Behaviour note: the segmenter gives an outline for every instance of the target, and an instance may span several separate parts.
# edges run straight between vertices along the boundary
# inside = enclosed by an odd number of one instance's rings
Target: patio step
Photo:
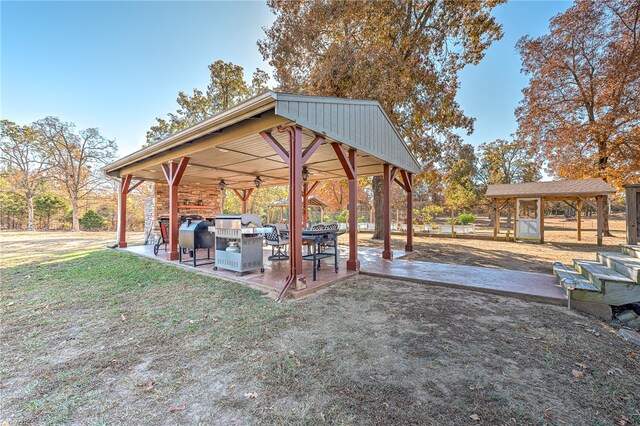
[[[622,245],[622,253],[629,256],[637,258],[640,258],[640,245]]]
[[[557,261],[553,266],[553,273],[558,279],[558,281],[568,295],[568,286],[572,290],[591,292],[600,292],[600,288],[591,282],[572,267],[564,265]]]
[[[618,272],[596,261],[574,259],[573,261],[575,269],[592,283],[603,290],[607,283],[626,284],[624,285],[632,284],[636,284],[634,281]]]
[[[598,262],[620,273],[634,281],[636,283],[640,284],[640,258],[634,257],[628,255],[612,252],[600,252],[596,254]]]

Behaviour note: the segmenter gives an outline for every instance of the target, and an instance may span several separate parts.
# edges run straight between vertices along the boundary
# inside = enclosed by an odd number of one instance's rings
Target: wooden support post
[[[237,190],[232,188],[232,190],[239,199],[241,200],[242,204],[242,213],[245,214],[247,213],[247,202],[250,196],[254,190],[254,188],[246,189],[242,190],[242,194],[241,192]]]
[[[601,246],[603,241],[604,214],[605,208],[606,208],[605,204],[606,196],[600,195],[596,197],[597,209],[597,245]]]
[[[304,181],[302,190],[303,198],[303,225],[304,227],[308,226],[308,183]]]
[[[358,245],[357,238],[357,196],[358,192],[357,181],[357,151],[350,148],[347,154],[340,144],[333,142],[332,146],[336,155],[344,170],[348,180],[349,192],[348,211],[349,209],[349,258],[347,261],[347,270],[360,270],[360,265],[357,250]]]
[[[625,189],[626,211],[626,228],[627,232],[626,234],[627,244],[632,245],[638,244],[640,240],[640,184],[629,184],[622,187]]]
[[[123,248],[127,248],[126,235],[126,213],[127,189],[133,176],[129,175],[126,175],[121,178],[120,186],[119,221],[118,219],[119,227],[119,236],[118,247]]]
[[[405,250],[407,252],[413,252],[413,174],[406,171],[402,169],[401,174],[404,184],[404,188],[406,192],[407,196],[407,230]]]
[[[303,196],[303,222],[304,226],[307,226],[309,219],[309,209],[308,200],[310,196],[314,193],[318,186],[320,182],[314,182],[310,187],[308,182],[303,182],[303,188],[302,192]],[[320,222],[323,222],[322,216]],[[321,209],[321,217],[322,215],[322,207]]]
[[[349,258],[347,261],[347,270],[358,271],[360,268],[360,262],[358,258],[357,224],[357,207],[358,197],[357,174],[357,151],[354,149],[349,149],[348,155],[350,164],[353,172],[353,178],[349,180],[349,199],[348,203],[349,213]],[[336,250],[338,249],[336,245]]]
[[[391,167],[388,163],[383,165],[383,250],[382,257],[385,259],[392,259],[392,255],[390,239],[390,190],[391,182],[393,178],[391,174]]]
[[[132,175],[128,174],[121,178],[119,195],[120,199],[119,201],[118,232],[118,248],[127,248],[126,235],[126,217],[127,195],[145,181],[145,179],[141,179],[131,186]]]
[[[513,241],[515,242],[517,239],[517,219],[518,213],[517,208],[518,200],[516,197],[514,200],[513,225]]]
[[[545,217],[545,202],[544,198],[541,198],[540,201],[540,243],[543,244],[545,240],[544,239],[545,225],[544,221]]]
[[[162,164],[163,171],[169,187],[169,251],[167,255],[167,260],[176,260],[179,258],[178,247],[178,230],[179,226],[178,205],[178,187],[181,179],[185,171],[190,158],[188,157],[183,157],[178,164],[172,160],[168,165]]]
[[[493,202],[494,218],[493,240],[497,240],[498,237],[500,224],[499,219],[499,213],[498,200],[494,198]]]
[[[581,241],[581,227],[582,215],[583,201],[578,199],[577,204],[577,214],[576,212],[577,218],[577,241]]]
[[[306,288],[306,279],[303,274],[302,259],[302,211],[301,207],[302,195],[302,167],[303,163],[302,158],[302,128],[298,126],[291,126],[286,128],[289,135],[289,150],[288,154],[289,166],[289,229],[290,247],[289,251],[290,259],[290,274],[288,279],[295,290],[300,290]]]

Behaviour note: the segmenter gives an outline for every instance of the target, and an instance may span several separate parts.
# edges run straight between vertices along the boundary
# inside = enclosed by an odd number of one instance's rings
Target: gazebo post
[[[541,197],[540,202],[540,243],[543,244],[544,242],[544,234],[545,228],[544,229],[545,222],[544,224],[545,214],[545,199]]]
[[[145,179],[141,179],[132,186],[130,184],[133,176],[130,173],[121,178],[119,195],[120,199],[119,207],[118,228],[118,248],[127,248],[126,235],[126,213],[127,195],[142,183],[146,180]]]
[[[577,241],[581,241],[581,225],[582,215],[583,201],[582,199],[578,199],[577,204]]]
[[[395,173],[395,169],[392,170],[391,165],[386,162],[383,166],[383,248],[382,257],[385,259],[392,259],[392,255],[390,239],[390,192],[391,182],[393,181]]]
[[[178,164],[171,160],[168,165],[162,163],[162,168],[169,187],[169,251],[167,255],[167,260],[176,260],[179,258],[178,247],[178,205],[178,186],[190,159],[189,157],[183,157]]]
[[[401,173],[404,183],[404,187],[406,192],[407,198],[407,229],[405,251],[408,252],[413,252],[413,174],[402,169]]]
[[[308,222],[308,191],[309,187],[307,182],[303,182],[303,188],[302,192],[303,196],[303,221],[302,219],[303,226],[307,227],[306,226]]]
[[[350,270],[356,271],[360,269],[360,263],[358,259],[357,246],[357,200],[358,196],[357,177],[357,151],[354,149],[348,149],[349,161],[352,167],[353,175],[351,179],[349,179],[349,200],[348,204],[349,208],[349,258],[347,262],[347,269]],[[338,250],[337,243],[335,249]]]
[[[271,134],[266,132],[259,133],[262,137],[274,150],[289,167],[289,249],[289,261],[290,271],[285,284],[279,295],[277,300],[283,300],[289,288],[293,286],[294,291],[306,288],[306,279],[303,274],[302,263],[302,215],[301,208],[303,179],[302,178],[303,154],[302,143],[302,128],[296,125],[278,129],[289,134],[289,151],[287,152]]]
[[[499,212],[498,199],[494,197],[493,202],[494,217],[493,236],[493,240],[497,240],[499,232],[500,227]]]
[[[121,178],[119,196],[120,196],[119,209],[119,215],[118,222],[119,226],[118,231],[118,248],[127,248],[126,235],[126,212],[127,190],[129,186],[132,176],[130,175],[126,175]]]
[[[515,242],[517,239],[517,218],[518,214],[517,210],[518,198],[514,198],[514,203],[513,222],[513,241]]]
[[[246,189],[242,190],[242,194],[241,192],[235,189],[232,189],[236,196],[241,200],[242,204],[242,213],[245,214],[247,213],[247,202],[250,196],[254,190],[254,188],[249,188],[251,189]]]
[[[357,177],[357,151],[350,148],[347,154],[340,144],[333,142],[332,146],[343,168],[348,179],[349,197],[348,203],[349,219],[349,258],[347,261],[347,270],[360,270],[360,263],[358,259],[357,245],[357,198],[358,194]]]
[[[605,205],[605,196],[601,195],[596,196],[597,210],[597,246],[601,246],[603,242],[604,215]]]

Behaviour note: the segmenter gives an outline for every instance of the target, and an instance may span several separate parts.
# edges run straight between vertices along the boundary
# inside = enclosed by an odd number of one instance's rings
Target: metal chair
[[[265,234],[265,238],[267,245],[272,246],[272,255],[267,258],[270,260],[288,260],[289,257],[286,251],[289,241],[288,237],[283,239],[277,226],[272,224],[267,224],[263,226],[272,230]]]
[[[323,222],[312,225],[311,230],[333,230],[338,231],[339,227],[337,223],[332,223]],[[320,244],[321,251],[328,247],[333,247],[337,251],[337,240],[335,241],[328,240]]]

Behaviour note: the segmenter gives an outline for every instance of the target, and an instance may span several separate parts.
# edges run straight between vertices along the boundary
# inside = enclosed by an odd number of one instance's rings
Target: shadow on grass
[[[213,366],[225,362],[235,363],[253,350],[251,343],[257,339],[268,339],[286,320],[289,306],[275,303],[261,292],[236,283],[198,274],[112,250],[103,249],[45,255],[38,261],[6,268],[2,271],[3,297],[0,303],[3,319],[0,368],[3,378],[0,388],[0,412],[13,418],[16,424],[56,424],[98,418],[112,407],[118,407],[120,416],[134,418],[137,409],[152,414],[147,420],[151,423],[164,418],[175,394],[184,382],[185,364],[196,370],[208,365],[207,374],[214,375]],[[145,394],[142,390],[150,379],[161,393]],[[130,416],[122,400],[132,404]],[[221,380],[213,375],[209,383]],[[144,405],[135,406],[142,397]]]

